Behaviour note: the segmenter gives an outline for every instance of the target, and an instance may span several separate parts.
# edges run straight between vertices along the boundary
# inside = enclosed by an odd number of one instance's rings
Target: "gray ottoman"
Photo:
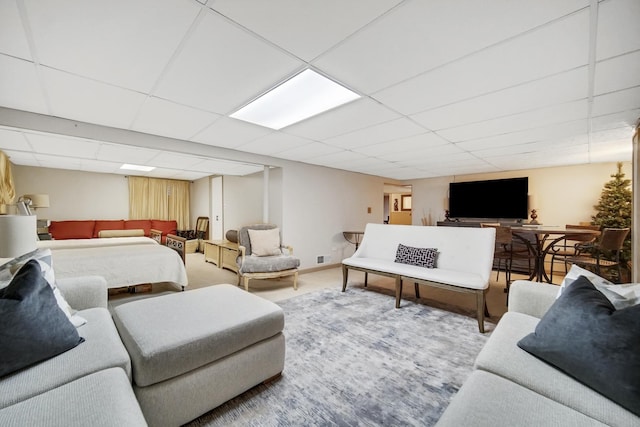
[[[284,367],[285,341],[282,332],[284,325],[284,314],[280,307],[271,302],[241,290],[235,286],[225,284],[126,303],[115,308],[113,315],[116,326],[131,358],[135,393],[146,419],[151,426],[179,426],[203,414],[258,384],[279,375]]]

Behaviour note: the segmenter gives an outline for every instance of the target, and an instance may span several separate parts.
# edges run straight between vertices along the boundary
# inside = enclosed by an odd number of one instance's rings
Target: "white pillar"
[[[264,165],[263,176],[263,223],[269,223],[269,165]]]

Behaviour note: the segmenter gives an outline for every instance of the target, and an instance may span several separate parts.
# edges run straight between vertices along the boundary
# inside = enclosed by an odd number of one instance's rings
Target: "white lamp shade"
[[[25,194],[22,199],[27,199],[31,200],[30,207],[35,208],[46,208],[50,207],[49,196],[48,194]]]
[[[32,251],[36,249],[37,236],[36,229],[36,216],[10,215],[0,215],[0,258],[13,258]]]

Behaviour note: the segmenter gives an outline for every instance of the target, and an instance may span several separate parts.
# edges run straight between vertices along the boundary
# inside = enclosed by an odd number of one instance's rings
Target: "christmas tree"
[[[625,174],[622,171],[622,163],[617,163],[617,173],[611,175],[612,179],[604,185],[598,204],[594,206],[597,212],[592,218],[592,224],[601,226],[601,229],[608,228],[626,228],[631,227],[632,192],[631,185],[631,180],[625,178]],[[624,266],[628,266],[628,262],[631,258],[631,232],[627,237],[624,244],[624,249],[621,255],[621,261]]]

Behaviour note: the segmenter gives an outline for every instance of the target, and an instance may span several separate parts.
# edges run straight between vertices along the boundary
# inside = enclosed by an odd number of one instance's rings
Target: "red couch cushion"
[[[173,220],[151,220],[151,229],[153,229],[161,231],[164,237],[167,234],[177,234],[177,221]]]
[[[151,225],[151,220],[148,219],[144,220],[124,220],[124,229],[140,229],[144,230],[144,235],[149,237],[150,233]]]
[[[61,240],[66,239],[88,239],[93,237],[94,228],[96,220],[66,220],[64,221],[51,221],[49,228],[49,232],[53,239]]]
[[[93,237],[98,239],[99,235],[99,231],[104,230],[124,230],[124,220],[96,220],[95,223]]]

